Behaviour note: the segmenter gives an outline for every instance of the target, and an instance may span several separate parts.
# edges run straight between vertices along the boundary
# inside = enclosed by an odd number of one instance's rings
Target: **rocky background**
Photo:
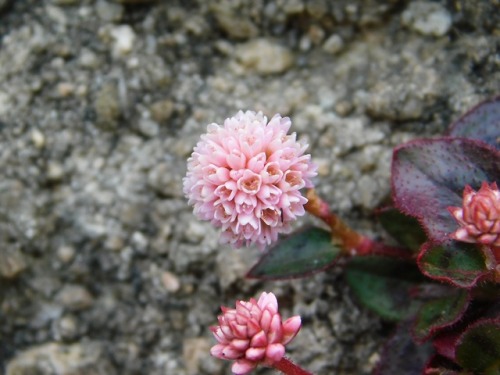
[[[292,117],[293,129],[310,142],[313,158],[319,166],[318,191],[356,229],[376,237],[381,234],[370,212],[388,195],[391,147],[411,138],[440,134],[448,123],[471,106],[500,92],[500,1],[494,0],[401,1],[397,0],[214,0],[0,0],[0,372],[10,375],[199,374],[230,374],[228,364],[210,357],[209,348],[215,343],[207,326],[215,324],[220,305],[256,296],[265,289],[278,295],[284,318],[301,313],[304,327],[290,347],[290,357],[316,374],[369,374],[379,358],[382,343],[391,327],[357,305],[343,278],[341,269],[335,268],[306,280],[261,283],[242,279],[259,254],[257,249],[232,250],[217,244],[217,233],[210,225],[196,220],[182,195],[182,180],[190,152],[209,122],[221,122],[241,109],[261,110],[270,117],[276,112]],[[273,371],[262,369],[255,373],[269,374]]]

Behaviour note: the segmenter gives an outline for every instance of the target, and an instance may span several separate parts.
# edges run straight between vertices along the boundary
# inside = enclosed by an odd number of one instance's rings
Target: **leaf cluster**
[[[346,279],[361,303],[385,319],[398,322],[394,335],[387,343],[376,373],[435,374],[447,375],[484,374],[500,374],[500,290],[498,276],[500,266],[495,261],[495,248],[482,245],[460,242],[449,238],[459,225],[447,209],[451,206],[461,206],[464,187],[468,185],[477,190],[484,181],[500,183],[500,96],[477,105],[451,125],[447,134],[439,138],[414,140],[394,148],[391,174],[392,204],[378,211],[378,217],[383,227],[405,250],[407,256],[384,256],[382,251],[356,255],[346,254],[328,231],[316,227],[306,228],[284,239],[268,251],[248,273],[247,277],[265,279],[278,279],[307,276],[315,272],[322,271],[346,258]]]

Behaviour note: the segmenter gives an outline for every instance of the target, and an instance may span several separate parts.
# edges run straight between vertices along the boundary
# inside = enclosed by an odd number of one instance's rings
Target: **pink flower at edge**
[[[455,240],[472,243],[478,243],[484,245],[496,247],[500,247],[500,192],[495,181],[490,184],[483,182],[480,189],[476,192],[470,186],[466,186],[463,193],[463,207],[448,207],[449,211],[461,227],[450,235]]]
[[[234,247],[256,244],[262,249],[276,241],[279,234],[290,232],[290,222],[305,214],[304,205],[308,201],[299,190],[305,187],[314,187],[311,180],[316,174],[316,167],[311,163],[309,154],[304,154],[308,144],[296,140],[296,133],[287,134],[291,124],[290,119],[276,114],[269,122],[261,112],[239,111],[235,116],[225,120],[223,126],[213,123],[208,125],[206,134],[202,135],[188,161],[188,170],[183,182],[183,190],[189,204],[193,205],[195,215],[202,220],[207,220],[222,230],[221,242],[230,244]]]
[[[285,347],[297,334],[301,326],[301,316],[294,316],[283,322],[279,313],[277,300],[274,294],[263,292],[257,301],[252,298],[248,301],[236,301],[236,308],[221,307],[222,313],[218,318],[219,325],[210,328],[219,344],[212,347],[211,354],[220,359],[235,361],[232,366],[232,373],[237,374],[247,374],[260,364],[271,366],[282,359],[285,353]]]

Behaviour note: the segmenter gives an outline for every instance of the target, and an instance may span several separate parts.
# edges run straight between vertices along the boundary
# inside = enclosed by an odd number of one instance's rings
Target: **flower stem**
[[[355,231],[342,221],[337,215],[330,211],[328,204],[319,197],[314,189],[309,189],[307,192],[308,201],[305,206],[306,211],[324,221],[330,228],[332,235],[332,242],[340,246],[343,253],[350,256],[361,255],[382,255],[406,258],[410,258],[411,254],[405,249],[386,245],[375,241]]]
[[[281,371],[283,374],[290,375],[311,375],[313,374],[303,369],[285,357],[281,357],[283,358],[279,361],[273,364],[273,367],[277,370]]]

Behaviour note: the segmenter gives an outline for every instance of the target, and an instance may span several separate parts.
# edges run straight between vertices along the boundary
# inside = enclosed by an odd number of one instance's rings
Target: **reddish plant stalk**
[[[332,235],[332,242],[339,245],[345,255],[353,256],[358,255],[382,255],[407,258],[411,257],[408,251],[400,248],[385,245],[360,234],[352,229],[340,219],[337,215],[330,211],[329,205],[319,197],[314,189],[308,189],[306,196],[309,199],[305,206],[306,211],[324,221],[330,228]]]
[[[276,370],[280,371],[284,374],[289,375],[311,375],[313,374],[303,369],[285,357],[281,357],[283,358],[279,361],[273,364],[273,366]]]

